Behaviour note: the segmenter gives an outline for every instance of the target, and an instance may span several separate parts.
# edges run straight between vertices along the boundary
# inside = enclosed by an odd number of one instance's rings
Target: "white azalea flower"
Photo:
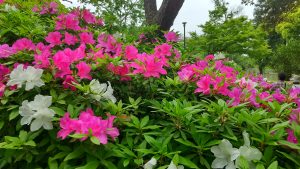
[[[256,148],[251,147],[250,144],[249,135],[245,130],[243,133],[244,143],[244,145],[239,148],[240,154],[240,156],[242,156],[249,162],[250,168],[256,168],[254,164],[251,162],[254,160],[260,160],[262,157],[262,153]],[[240,159],[237,159],[237,163],[238,165],[238,160]]]
[[[91,81],[89,86],[90,86],[91,95],[95,100],[100,101],[102,99],[110,100],[114,103],[116,102],[116,98],[113,95],[113,90],[111,86],[110,82],[108,82],[108,86],[106,83],[99,84],[101,83],[99,81],[94,79],[94,80]]]
[[[18,88],[21,88],[23,83],[26,83],[25,90],[28,91],[34,88],[35,86],[40,87],[44,85],[44,83],[41,79],[41,78],[43,71],[42,69],[37,69],[31,66],[29,66],[25,69],[22,67],[25,67],[21,64],[10,73],[10,79],[7,84],[9,86],[17,85]]]
[[[177,166],[172,162],[174,161],[171,161],[171,162],[167,169],[184,169],[184,166],[181,165]]]
[[[43,127],[43,128],[48,130],[53,129],[52,123],[51,122],[54,115],[55,114],[53,110],[49,109],[49,107],[52,103],[52,98],[53,97],[49,96],[36,95],[34,99],[34,101],[28,102],[28,100],[23,101],[21,106],[19,110],[20,115],[23,116],[21,120],[21,125],[25,125],[25,124],[29,125],[31,122],[30,129],[31,131],[35,131]]]
[[[227,140],[225,139],[224,138],[218,146],[214,146],[211,148],[211,152],[213,152],[216,158],[212,163],[212,168],[221,168],[225,167],[227,169],[234,169],[236,168],[234,163],[234,159],[235,160],[239,157],[240,153],[238,149],[232,147],[232,144]]]
[[[153,167],[157,164],[157,160],[153,157],[152,156],[151,160],[150,160],[142,167],[145,169],[153,169]]]

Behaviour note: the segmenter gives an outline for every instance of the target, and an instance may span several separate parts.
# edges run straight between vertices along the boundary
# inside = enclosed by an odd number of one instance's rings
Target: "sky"
[[[185,1],[174,22],[174,24],[171,28],[172,30],[177,31],[182,34],[183,34],[183,26],[182,22],[187,22],[186,27],[186,33],[188,37],[188,32],[194,32],[201,33],[201,29],[197,26],[203,24],[209,19],[208,12],[208,11],[213,9],[214,7],[212,0],[185,0]],[[243,10],[241,14],[244,15],[248,16],[248,18],[252,19],[253,17],[253,13],[254,7],[252,6],[242,6],[241,4],[241,0],[227,0],[228,3],[229,1],[229,9],[235,9],[239,6],[240,6],[244,9]],[[71,4],[67,2],[62,2],[64,5],[73,7],[76,6],[82,6],[84,5],[80,4],[75,0],[69,0],[73,2],[72,4]],[[163,0],[157,0],[157,3],[158,9]],[[87,8],[92,8],[92,6],[87,6]]]

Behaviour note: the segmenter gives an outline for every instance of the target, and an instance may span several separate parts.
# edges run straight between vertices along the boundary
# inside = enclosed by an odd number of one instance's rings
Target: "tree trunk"
[[[184,0],[163,0],[162,4],[159,9],[157,11],[156,0],[144,0],[144,4],[146,20],[147,24],[157,24],[161,30],[167,31],[170,30],[170,29],[173,24],[176,17],[184,2]]]

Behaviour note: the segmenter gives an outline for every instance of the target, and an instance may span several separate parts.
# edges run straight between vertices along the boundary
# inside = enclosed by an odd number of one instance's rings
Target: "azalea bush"
[[[216,60],[212,54],[202,59],[198,58],[192,59],[187,56],[181,57],[181,52],[177,48],[178,36],[173,32],[166,32],[163,38],[147,37],[147,34],[139,37],[126,39],[111,35],[108,31],[104,21],[85,9],[77,8],[63,13],[48,3],[43,7],[36,6],[33,10],[40,15],[49,15],[53,26],[39,42],[22,36],[11,44],[0,44],[0,123],[0,168],[86,168],[90,169],[97,168],[119,169],[126,168],[162,169],[205,168],[247,168],[268,169],[285,168],[292,169],[300,167],[299,143],[300,129],[300,88],[285,89],[276,88],[259,76],[243,73],[233,64],[225,60]]]

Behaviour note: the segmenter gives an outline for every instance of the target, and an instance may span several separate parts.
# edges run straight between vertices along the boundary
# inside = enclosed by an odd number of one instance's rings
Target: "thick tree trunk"
[[[144,5],[146,18],[146,22],[149,24],[157,24],[161,30],[169,30],[173,24],[176,17],[184,2],[184,0],[163,0],[162,4],[159,9],[157,11],[156,0],[144,0]]]

